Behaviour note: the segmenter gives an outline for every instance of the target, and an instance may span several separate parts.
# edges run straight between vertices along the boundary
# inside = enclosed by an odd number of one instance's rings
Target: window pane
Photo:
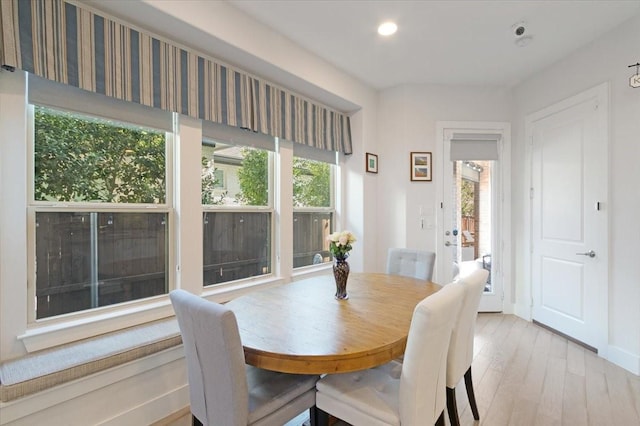
[[[333,211],[329,209],[333,206],[332,199],[332,164],[299,157],[294,157],[293,166],[293,200],[294,204],[293,245],[294,256],[293,261],[294,268],[331,261],[331,256],[329,252],[329,244],[325,238],[333,232]],[[299,207],[302,211],[294,209]]]
[[[271,224],[272,214],[268,212],[204,212],[203,220],[204,286],[271,273]]]
[[[166,196],[165,133],[72,113],[35,106],[35,135],[34,162],[35,166],[34,199],[38,201],[133,203],[165,203]]]
[[[202,205],[269,206],[269,152],[265,150],[247,147],[242,147],[215,142],[205,141],[202,147]]]
[[[331,255],[329,251],[329,243],[325,238],[332,233],[332,223],[333,213],[329,212],[293,212],[293,233],[294,237],[293,246],[294,255],[293,266],[294,268],[331,261]]]
[[[295,156],[293,166],[293,195],[294,207],[331,207],[331,165],[327,163],[296,157]]]
[[[37,212],[36,217],[36,318],[39,319],[163,294],[167,292],[167,213],[51,212]]]

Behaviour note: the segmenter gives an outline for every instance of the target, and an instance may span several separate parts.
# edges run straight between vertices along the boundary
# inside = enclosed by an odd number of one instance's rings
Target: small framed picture
[[[366,172],[373,173],[378,173],[378,156],[374,154],[370,153],[366,153]]]
[[[432,181],[432,152],[410,152],[410,173],[411,181]]]

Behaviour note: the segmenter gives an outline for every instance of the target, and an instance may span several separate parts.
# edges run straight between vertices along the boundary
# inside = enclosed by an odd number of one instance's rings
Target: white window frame
[[[267,206],[252,206],[202,205],[203,214],[207,212],[244,213],[270,213],[270,262],[271,266],[270,273],[212,284],[203,283],[205,291],[215,291],[215,289],[224,289],[239,283],[259,283],[274,277],[277,268],[276,261],[276,214],[274,206],[276,189],[275,179],[276,171],[275,163],[276,159],[276,143],[275,138],[264,135],[260,135],[237,128],[232,128],[208,122],[203,127],[203,140],[241,147],[260,149],[268,152],[268,197]]]
[[[214,170],[214,174],[216,177],[216,179],[220,179],[221,183],[216,182],[216,184],[215,188],[226,190],[227,188],[227,177],[224,169]]]
[[[13,137],[4,140],[3,153],[12,152],[13,174],[24,177],[11,185],[3,178],[1,192],[8,192],[11,199],[22,199],[24,208],[15,210],[15,206],[3,206],[3,213],[13,216],[17,210],[22,215],[17,224],[24,223],[25,232],[20,233],[9,231],[3,233],[3,238],[8,234],[15,245],[24,247],[24,252],[20,253],[10,272],[1,275],[0,290],[2,294],[2,302],[0,346],[7,347],[0,354],[1,359],[16,357],[25,352],[31,352],[90,337],[100,334],[171,316],[173,312],[167,294],[35,320],[35,214],[39,211],[84,211],[147,212],[168,213],[168,261],[166,270],[169,291],[175,287],[175,216],[173,206],[173,134],[168,132],[165,142],[166,162],[166,182],[165,203],[156,205],[141,204],[89,203],[55,203],[33,200],[34,107],[29,103],[30,95],[26,89],[31,81],[22,71],[1,77],[0,86],[0,110],[9,105],[14,110],[20,110],[11,122],[2,122]],[[72,111],[147,128],[156,126],[123,120],[123,114],[129,117],[138,117],[134,111],[144,107],[84,92],[74,88],[50,82],[38,82],[37,87],[43,84],[55,93],[63,89],[64,97],[59,95],[50,102],[38,102],[39,105]],[[75,101],[84,106],[82,111],[61,105],[68,101],[73,106]],[[24,344],[24,348],[6,342],[15,342],[16,338]],[[5,269],[8,265],[3,257],[0,268]],[[112,109],[116,118],[104,113]],[[101,111],[97,113],[91,109],[94,105]],[[3,244],[2,253],[6,252],[7,245]],[[166,125],[173,128],[173,119]],[[87,103],[87,97],[92,98],[92,102]]]
[[[337,180],[336,176],[339,170],[337,152],[323,151],[299,144],[294,144],[293,149],[293,161],[296,158],[302,158],[314,161],[327,163],[330,167],[330,205],[327,207],[297,207],[293,206],[293,213],[300,212],[302,213],[307,212],[328,213],[332,213],[332,233],[338,229],[337,220],[336,197],[337,192],[336,187]],[[325,262],[320,264],[299,266],[294,268],[294,273],[298,273],[310,270],[313,271],[327,268],[332,262]]]
[[[29,302],[34,268],[27,259],[34,257],[34,243],[28,244],[27,235],[34,235],[35,212],[38,208],[55,210],[64,207],[44,203],[36,208],[30,205],[28,193],[32,194],[30,173],[34,166],[30,157],[33,129],[28,119],[29,99],[27,88],[33,80],[23,71],[10,72],[0,71],[0,200],[0,329],[0,361],[15,358],[31,352],[174,316],[168,294],[30,322],[29,311],[35,318],[34,301]],[[271,286],[315,275],[326,274],[331,267],[330,263],[293,269],[292,230],[293,207],[292,198],[292,167],[294,153],[305,146],[273,137],[275,149],[271,155],[270,206],[252,208],[256,211],[270,210],[272,217],[272,269],[270,274],[204,287],[202,281],[202,213],[200,189],[201,142],[211,126],[217,126],[232,135],[231,139],[219,138],[237,144],[260,147],[259,142],[267,136],[219,125],[173,113],[159,112],[171,115],[173,133],[167,141],[168,153],[167,187],[166,206],[152,206],[153,210],[169,209],[169,289],[180,288],[218,302],[224,302],[262,286]],[[118,121],[135,122],[131,108],[153,113],[157,110],[91,93],[54,82],[34,80],[36,86],[72,105],[50,105],[46,102],[35,102],[42,105],[85,112]],[[332,177],[333,226],[339,229],[342,197],[340,164],[335,160]],[[90,104],[102,112],[93,114],[84,107]],[[140,206],[116,206],[122,212]],[[111,211],[114,206],[101,203],[100,207]],[[97,211],[96,206],[86,205],[87,210]],[[158,128],[143,122],[142,127]],[[323,153],[337,159],[336,153]]]
[[[151,298],[137,299],[126,302],[58,315],[40,319],[36,319],[36,308],[35,304],[36,294],[36,214],[42,212],[79,212],[116,213],[167,213],[167,240],[172,241],[174,215],[170,202],[173,198],[173,154],[172,133],[165,131],[165,198],[164,203],[154,204],[118,203],[60,202],[38,201],[34,199],[35,169],[34,165],[35,145],[34,129],[35,119],[35,104],[28,104],[28,173],[29,179],[27,212],[28,216],[27,241],[28,246],[28,327],[36,327],[40,324],[66,322],[71,318],[93,316],[98,312],[109,310],[119,310],[124,305],[140,306],[146,304],[148,299],[158,298],[160,295]],[[174,256],[173,245],[169,243],[166,255],[166,269],[168,289],[164,296],[174,287],[175,280],[171,273],[174,262]],[[81,114],[82,116],[95,117],[103,119],[110,119],[107,117],[99,117],[91,113],[66,110],[57,106],[48,106],[55,110]],[[118,120],[117,123],[149,129],[144,125]]]

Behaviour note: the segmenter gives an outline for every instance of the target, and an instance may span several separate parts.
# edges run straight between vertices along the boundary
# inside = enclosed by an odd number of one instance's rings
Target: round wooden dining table
[[[346,301],[334,299],[335,283],[332,275],[315,277],[249,293],[233,300],[226,304],[236,315],[247,364],[273,371],[304,374],[317,374],[356,371],[381,365],[403,355],[414,308],[420,301],[439,290],[440,286],[434,283],[412,278],[378,273],[350,273],[347,288],[349,297]]]

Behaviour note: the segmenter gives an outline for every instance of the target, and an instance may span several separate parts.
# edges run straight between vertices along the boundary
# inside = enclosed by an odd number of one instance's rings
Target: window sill
[[[166,318],[175,315],[167,295],[158,299],[126,309],[108,309],[101,313],[94,313],[88,316],[62,322],[36,324],[17,338],[25,345],[26,350],[30,353],[81,340]]]
[[[312,265],[295,269],[292,275],[293,281],[295,281],[315,276],[326,275],[332,271],[332,262],[329,262],[318,265]]]
[[[180,345],[182,341],[176,319],[166,319],[115,332],[37,352],[12,360],[7,361],[0,365],[0,401],[8,402],[129,362]]]
[[[0,365],[0,402],[9,402],[53,387],[68,382],[177,346],[182,343],[177,323],[169,299],[165,297],[127,311],[119,310],[63,323],[52,324],[32,329],[20,337],[30,353],[22,357],[6,361]],[[284,279],[271,276],[260,279],[227,283],[206,289],[201,296],[221,303],[258,289],[282,285]],[[123,324],[135,321],[147,320],[145,324],[128,327]],[[90,331],[90,336],[85,336]]]
[[[255,290],[280,285],[285,283],[285,279],[272,276],[267,277],[223,283],[205,287],[201,297],[220,303],[224,303]]]
[[[103,313],[94,313],[71,320],[39,323],[30,328],[18,338],[24,345],[28,354],[66,344],[92,338],[97,336],[175,316],[167,294],[148,302],[129,307],[128,309],[107,307]],[[260,288],[266,288],[286,283],[283,278],[269,276],[267,277],[226,283],[204,288],[201,296],[219,303],[223,303]],[[316,275],[323,275],[331,270],[331,263],[302,268],[295,271],[292,280],[297,280]]]

